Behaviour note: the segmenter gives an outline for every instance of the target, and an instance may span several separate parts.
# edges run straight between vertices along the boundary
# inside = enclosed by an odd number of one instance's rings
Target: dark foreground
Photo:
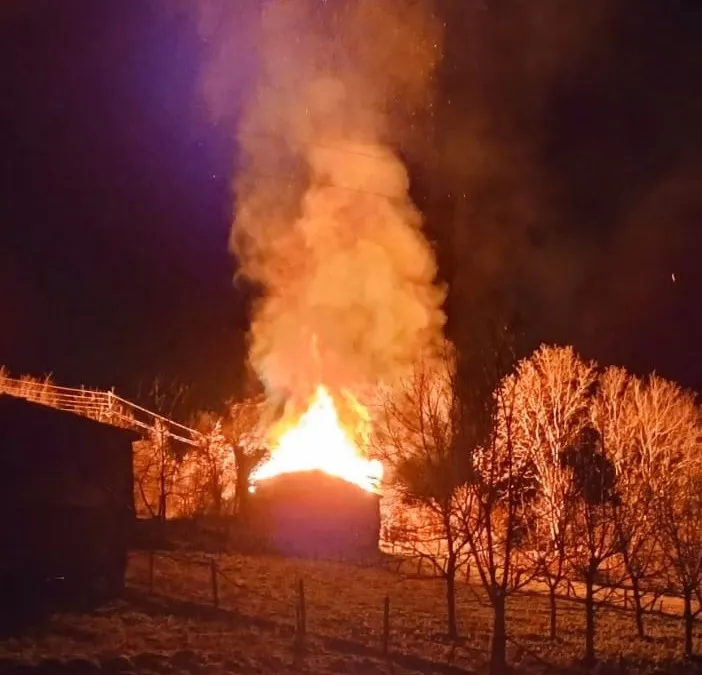
[[[126,598],[93,611],[55,614],[22,636],[0,641],[0,672],[126,673],[201,674],[213,673],[324,673],[395,674],[484,672],[489,645],[490,612],[478,588],[462,583],[458,599],[462,639],[454,644],[444,636],[443,587],[438,580],[413,578],[386,569],[268,557],[225,555],[215,556],[215,589],[210,556],[170,552],[154,556],[152,569],[147,554],[131,555]],[[548,622],[546,599],[536,591],[516,597],[509,608],[510,661],[524,673],[579,672],[578,660],[582,652],[584,626],[580,601],[563,599],[560,609],[560,638],[555,642],[546,638]],[[681,663],[681,626],[678,618],[657,612],[646,619],[650,640],[636,640],[632,612],[603,607],[598,614],[598,651],[605,664],[598,672],[696,672],[692,665]],[[300,578],[304,584],[307,630],[304,648],[296,643],[295,614]],[[390,597],[390,655],[384,655],[382,647],[384,597]],[[671,614],[677,611],[672,600],[664,611]]]

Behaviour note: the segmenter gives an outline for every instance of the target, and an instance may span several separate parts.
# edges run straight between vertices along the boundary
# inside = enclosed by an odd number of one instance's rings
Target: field
[[[485,667],[490,635],[490,610],[479,588],[462,582],[457,593],[461,640],[454,644],[445,637],[443,584],[440,580],[415,578],[382,568],[257,556],[216,555],[218,608],[214,606],[210,558],[202,554],[155,554],[152,575],[147,554],[131,555],[127,598],[88,614],[58,614],[27,636],[0,642],[0,672],[14,660],[35,663],[53,673],[58,663],[47,659],[73,660],[63,670],[87,674],[102,665],[104,670],[163,673],[360,673],[439,673],[482,672]],[[523,672],[576,672],[584,641],[583,609],[578,599],[562,599],[559,610],[559,641],[548,640],[548,610],[545,596],[533,590],[514,597],[509,605],[510,659]],[[619,672],[625,665],[628,672],[679,671],[682,643],[681,620],[659,612],[646,616],[650,640],[636,640],[633,613],[614,607],[602,607],[597,615],[599,656]],[[307,638],[304,650],[295,648],[295,607],[299,578],[304,580],[307,620]],[[384,597],[390,597],[390,657],[384,657],[381,650]],[[113,658],[120,655],[131,657],[131,661]],[[674,612],[673,600],[665,611]]]

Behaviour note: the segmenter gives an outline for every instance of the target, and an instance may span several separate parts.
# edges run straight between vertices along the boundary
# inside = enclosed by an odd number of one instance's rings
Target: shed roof
[[[0,394],[0,454],[10,450],[8,441],[17,440],[26,440],[49,436],[69,441],[76,438],[88,436],[97,442],[108,439],[114,441],[120,437],[131,442],[140,438],[140,434],[134,431],[117,427],[66,411],[56,409],[49,406],[4,394]]]

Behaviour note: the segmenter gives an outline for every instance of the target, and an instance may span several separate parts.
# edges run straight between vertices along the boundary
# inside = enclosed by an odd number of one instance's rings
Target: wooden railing
[[[27,378],[14,378],[0,375],[0,392],[9,395],[76,414],[111,425],[150,433],[157,430],[173,439],[188,445],[197,446],[202,435],[197,431],[120,397],[112,391],[106,391],[58,386],[47,380],[43,381]]]

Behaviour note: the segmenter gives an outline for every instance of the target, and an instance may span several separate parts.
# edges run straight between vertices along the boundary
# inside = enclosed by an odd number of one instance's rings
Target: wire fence
[[[418,670],[429,667],[431,672],[466,672],[459,670],[486,662],[489,652],[490,636],[489,601],[480,588],[480,581],[467,565],[458,580],[458,594],[464,596],[462,613],[466,621],[467,638],[452,642],[444,632],[445,609],[442,591],[438,590],[430,612],[415,599],[427,593],[424,581],[440,579],[441,573],[436,566],[425,565],[419,558],[401,554],[376,556],[374,562],[341,565],[332,561],[314,561],[255,555],[161,551],[143,551],[134,555],[130,563],[130,583],[147,594],[196,612],[216,612],[218,617],[247,621],[288,637],[292,649],[304,649],[308,642],[327,644],[395,662],[408,658]],[[552,653],[542,650],[543,641],[532,642],[533,634],[510,633],[508,644],[512,660],[525,659],[549,671],[557,667]],[[596,588],[601,595],[598,606],[633,623],[634,607],[629,588],[603,585]],[[678,598],[653,594],[646,606],[647,617],[681,624],[682,605]],[[558,599],[574,609],[584,601],[584,585],[568,581]],[[537,581],[521,593],[528,612],[532,612],[530,596],[540,595],[546,603],[544,590]],[[573,649],[577,653],[580,646],[576,639]],[[372,584],[362,590],[358,584]],[[384,575],[376,588],[371,586]],[[397,586],[407,581],[415,585]]]
[[[455,664],[412,650],[406,651],[404,641],[399,639],[393,644],[393,620],[399,620],[400,612],[393,609],[390,593],[384,593],[359,613],[358,618],[339,617],[330,612],[329,600],[322,591],[325,585],[311,573],[291,568],[286,578],[259,579],[258,584],[250,578],[241,579],[236,565],[226,556],[197,554],[187,555],[164,551],[149,551],[131,557],[130,566],[130,584],[152,597],[167,601],[170,608],[189,611],[193,616],[215,614],[223,619],[249,622],[288,638],[291,648],[298,653],[314,645],[322,644],[334,650],[402,663],[422,672],[451,673],[466,672]],[[403,632],[397,623],[394,631]]]

